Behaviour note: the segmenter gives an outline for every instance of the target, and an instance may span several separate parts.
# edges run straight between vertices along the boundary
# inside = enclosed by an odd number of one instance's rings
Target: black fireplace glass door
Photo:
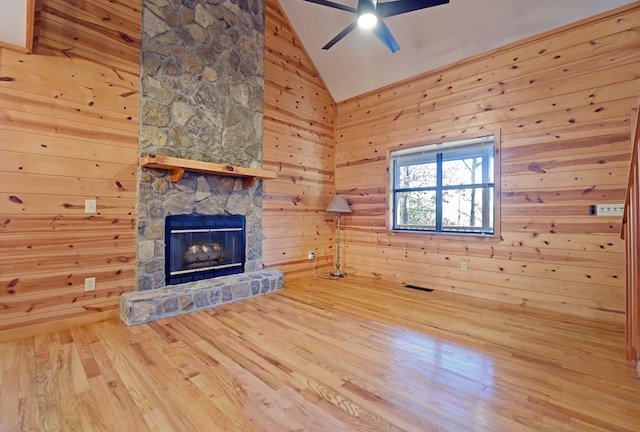
[[[245,256],[245,218],[241,216],[215,215],[201,216],[189,215],[167,216],[165,233],[166,249],[165,260],[166,285],[182,283],[220,276],[244,272]]]

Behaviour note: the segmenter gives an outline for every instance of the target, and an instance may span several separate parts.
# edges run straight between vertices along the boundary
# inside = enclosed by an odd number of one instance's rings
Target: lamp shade
[[[336,195],[332,200],[326,210],[326,211],[330,212],[343,213],[350,213],[351,211],[349,205],[344,196],[340,195]]]

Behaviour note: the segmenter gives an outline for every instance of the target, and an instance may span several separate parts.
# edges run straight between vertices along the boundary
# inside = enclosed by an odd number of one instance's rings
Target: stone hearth
[[[242,274],[220,277],[187,284],[175,285],[170,288],[153,291],[141,291],[127,293],[121,296],[120,317],[128,326],[136,325],[164,318],[192,312],[284,289],[284,282],[282,273],[274,270],[264,270],[259,272],[249,272]]]

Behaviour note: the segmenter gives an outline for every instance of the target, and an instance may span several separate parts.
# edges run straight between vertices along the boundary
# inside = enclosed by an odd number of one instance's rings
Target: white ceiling
[[[283,9],[333,97],[338,102],[402,80],[558,27],[634,2],[633,0],[452,0],[447,4],[387,18],[385,22],[400,46],[400,50],[393,55],[371,31],[356,29],[327,51],[320,49],[355,18],[355,14],[300,0],[279,0]],[[358,0],[330,0],[356,8]]]

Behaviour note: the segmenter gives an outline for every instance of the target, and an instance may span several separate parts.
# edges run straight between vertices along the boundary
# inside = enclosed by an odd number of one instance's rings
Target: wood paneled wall
[[[276,0],[268,0],[266,4],[265,31],[265,91],[263,167],[279,172],[278,179],[264,182],[263,259],[265,267],[283,270],[288,277],[309,274],[313,268],[313,262],[307,259],[308,251],[314,250],[318,259],[317,265],[326,273],[326,267],[331,265],[334,248],[335,223],[331,215],[324,211],[333,195],[335,104]]]
[[[120,293],[133,289],[135,249],[136,181],[139,93],[139,68],[141,17],[141,1],[113,1],[87,0],[80,2],[61,0],[42,0],[38,50],[29,56],[0,47],[0,340],[116,315]],[[98,213],[94,215],[84,213],[85,199],[96,199]],[[85,292],[83,280],[88,277],[96,277],[96,291]]]
[[[624,245],[619,237],[621,217],[597,217],[589,214],[590,203],[624,203],[630,148],[630,114],[640,94],[640,5],[636,4],[587,20],[337,104],[336,136],[336,189],[350,201],[354,212],[344,218],[346,233],[344,265],[349,272],[511,303],[617,322],[624,321],[625,301]],[[501,228],[503,237],[498,241],[468,241],[435,235],[392,233],[385,228],[388,178],[386,153],[389,148],[495,132],[502,134]],[[460,269],[461,261],[468,261],[468,272]]]

